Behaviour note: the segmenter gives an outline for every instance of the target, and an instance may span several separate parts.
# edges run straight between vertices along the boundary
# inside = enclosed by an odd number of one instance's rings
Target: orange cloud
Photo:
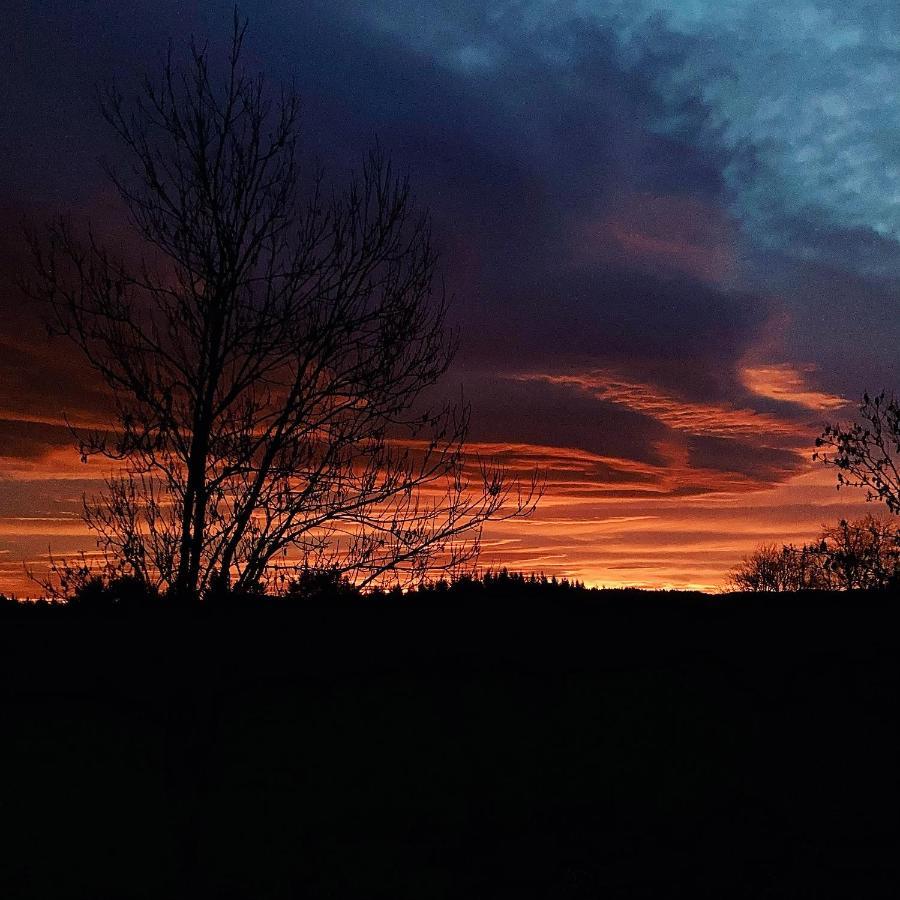
[[[821,524],[870,510],[858,494],[835,491],[832,473],[816,470],[769,487],[738,476],[692,469],[669,469],[621,460],[612,462],[640,476],[634,484],[595,483],[592,466],[606,458],[576,450],[515,445],[516,458],[533,466],[561,459],[579,471],[549,472],[545,495],[534,518],[491,524],[486,528],[481,564],[578,578],[592,585],[694,588],[712,590],[722,587],[730,569],[759,543],[789,541],[799,543],[814,538]],[[0,522],[0,589],[25,595],[34,591],[22,565],[27,562],[39,571],[45,565],[48,544],[59,557],[93,545],[93,540],[77,517],[76,491],[64,489],[75,480],[17,481],[18,507],[38,509],[40,514],[4,515]],[[492,451],[503,460],[503,447],[491,444],[475,448],[483,452]],[[688,483],[694,484],[697,494],[678,493]]]
[[[744,386],[753,393],[766,398],[798,405],[814,411],[822,411],[844,407],[848,403],[845,398],[810,388],[807,383],[808,376],[816,372],[816,367],[811,365],[796,366],[788,363],[761,365],[747,365],[742,368],[740,374]]]
[[[685,400],[649,384],[633,381],[602,369],[597,369],[584,373],[560,375],[543,373],[529,373],[511,376],[519,380],[568,385],[590,393],[598,399],[619,405],[657,420],[675,431],[697,436],[734,437],[744,436],[779,435],[791,438],[798,438],[798,425],[770,414],[728,405]]]

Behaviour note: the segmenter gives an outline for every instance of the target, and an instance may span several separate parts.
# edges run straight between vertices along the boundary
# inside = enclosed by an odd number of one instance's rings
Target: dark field
[[[700,897],[735,898],[894,897],[897,891],[898,749],[898,599],[888,595],[760,598],[607,593],[576,602],[348,605],[197,613],[74,614],[64,611],[0,617],[2,689],[0,896],[7,898],[577,898]]]

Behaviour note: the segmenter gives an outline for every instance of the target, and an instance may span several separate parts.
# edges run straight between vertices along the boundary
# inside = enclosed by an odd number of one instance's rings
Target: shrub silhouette
[[[362,594],[338,568],[328,568],[322,569],[304,568],[290,584],[285,595],[286,600],[298,599],[314,603],[319,602],[351,602],[359,600]]]
[[[71,599],[72,605],[86,611],[104,611],[113,609],[138,610],[153,607],[159,604],[160,596],[157,590],[142,579],[133,575],[124,575],[108,579],[98,576],[91,577],[81,585]]]

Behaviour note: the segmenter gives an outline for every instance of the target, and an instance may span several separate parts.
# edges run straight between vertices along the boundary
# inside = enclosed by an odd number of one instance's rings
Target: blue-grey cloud
[[[528,42],[550,67],[563,71],[576,65],[579,58],[571,43],[572,23],[593,23],[614,41],[613,55],[620,68],[650,80],[662,104],[648,124],[657,131],[724,154],[722,177],[732,209],[756,243],[807,258],[836,255],[830,232],[849,232],[852,256],[842,244],[836,253],[849,264],[877,273],[900,273],[895,243],[900,237],[900,97],[900,6],[863,0],[600,0],[460,3],[438,2],[411,5],[387,0],[368,5],[370,20],[422,52],[431,53],[445,65],[476,79],[509,64],[521,42]]]

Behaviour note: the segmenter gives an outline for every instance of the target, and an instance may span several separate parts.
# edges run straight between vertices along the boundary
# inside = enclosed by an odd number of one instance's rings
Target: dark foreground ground
[[[211,614],[0,616],[0,897],[7,898],[621,898],[870,898],[896,896],[898,887],[898,597],[714,598],[606,595],[602,601],[535,605],[380,605],[376,608],[235,611]]]

